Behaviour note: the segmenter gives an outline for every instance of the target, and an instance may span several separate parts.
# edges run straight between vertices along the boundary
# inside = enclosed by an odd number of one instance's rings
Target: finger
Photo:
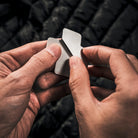
[[[85,107],[86,104],[87,108],[89,107],[87,106],[93,106],[94,108],[96,100],[96,99],[93,95],[91,90],[90,85],[89,75],[87,70],[81,59],[77,57],[71,57],[70,60],[70,73],[69,84],[73,98],[75,105],[76,108],[81,108]]]
[[[50,102],[55,101],[56,101],[69,94],[70,94],[70,90],[68,85],[67,84],[63,84],[63,85],[53,88],[51,88],[43,92],[38,93],[36,94],[38,98],[40,105],[42,106]]]
[[[138,60],[134,55],[128,54],[127,55],[127,56],[130,61],[134,67],[137,72],[138,72]]]
[[[52,72],[47,72],[49,73],[45,73],[40,76],[37,80],[36,85],[41,89],[47,89],[61,81],[65,79],[64,77],[57,75]]]
[[[101,67],[90,65],[88,66],[88,70],[90,74],[91,75],[97,77],[104,77],[108,79],[114,80],[114,77],[110,69],[111,68],[105,67]]]
[[[30,59],[23,67],[16,71],[10,74],[11,77],[11,75],[15,76],[19,76],[19,79],[24,79],[24,82],[27,81],[26,83],[31,83],[30,85],[34,83],[35,80],[42,72],[51,70],[52,66],[54,66],[54,65],[59,57],[60,57],[61,51],[60,47],[57,45],[52,45],[48,47],[31,57]]]
[[[29,43],[18,48],[8,51],[4,52],[4,54],[7,54],[11,56],[21,65],[25,64],[32,56],[39,52],[46,47],[46,43],[48,42],[45,41],[39,41],[37,42]]]
[[[115,91],[113,90],[111,90],[99,87],[93,86],[91,88],[95,96],[96,97],[102,99],[106,98],[107,97]]]
[[[0,56],[0,63],[2,64],[10,70],[11,72],[14,71],[20,67],[20,65],[14,58],[7,54],[3,53],[1,53]],[[0,66],[0,68],[1,68],[1,67]]]
[[[90,62],[95,65],[109,65],[111,69],[112,73],[116,79],[117,76],[117,78],[120,77],[120,73],[122,77],[120,78],[123,78],[127,80],[135,76],[136,76],[136,71],[134,69],[126,56],[126,54],[121,50],[116,49],[103,46],[94,46],[86,48],[83,49],[83,53]]]

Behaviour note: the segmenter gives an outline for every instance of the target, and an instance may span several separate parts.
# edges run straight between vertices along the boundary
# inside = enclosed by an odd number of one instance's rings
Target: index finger
[[[113,77],[117,77],[121,75],[122,75],[122,78],[128,78],[136,76],[136,74],[137,74],[135,70],[129,61],[125,53],[121,50],[113,48],[111,48],[103,46],[91,46],[93,47],[88,47],[83,49],[83,54],[85,55],[86,59],[88,59],[92,64],[97,65],[109,65],[111,69],[112,73],[115,76]]]
[[[20,65],[24,65],[33,55],[39,52],[46,47],[46,45],[47,41],[37,41],[39,42],[35,42],[29,43],[15,49],[4,52],[4,53],[9,55],[13,57]]]

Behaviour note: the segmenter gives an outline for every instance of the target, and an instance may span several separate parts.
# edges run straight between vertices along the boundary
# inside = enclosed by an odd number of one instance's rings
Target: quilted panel
[[[61,37],[62,28],[66,27],[82,34],[83,38],[82,43],[83,46],[95,45],[100,44],[112,47],[123,49],[125,52],[136,55],[138,57],[138,16],[138,0],[1,0],[0,3],[0,52],[4,51],[18,47],[26,43],[39,40],[45,40],[49,37]],[[74,106],[73,101],[71,96],[67,96],[59,101],[49,104],[42,108],[37,116],[29,136],[29,138],[36,138],[40,137],[43,138],[47,137],[54,138],[75,138],[79,137],[78,126],[74,112]],[[107,88],[113,88],[115,87],[114,83],[110,81],[103,78],[91,78],[92,85],[96,85],[101,86]]]

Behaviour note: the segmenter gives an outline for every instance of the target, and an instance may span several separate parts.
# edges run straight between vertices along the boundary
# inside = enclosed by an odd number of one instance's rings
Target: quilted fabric
[[[0,52],[4,51],[18,47],[26,43],[39,40],[45,40],[49,37],[61,37],[61,33],[63,28],[65,27],[81,33],[83,37],[82,44],[84,46],[95,45],[100,44],[105,45],[111,47],[123,49],[127,53],[133,54],[138,57],[138,0],[1,0],[0,3]],[[29,136],[29,138],[47,138],[45,137],[54,138],[75,138],[79,137],[78,129],[78,125],[75,117],[74,110],[74,105],[71,96],[68,96],[55,103],[51,103],[42,108],[37,116]],[[92,84],[109,88],[113,88],[114,84],[111,82],[102,78],[92,78]]]

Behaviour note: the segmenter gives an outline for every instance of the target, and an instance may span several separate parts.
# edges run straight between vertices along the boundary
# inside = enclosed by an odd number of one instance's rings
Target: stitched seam
[[[61,30],[60,28],[58,35],[56,36],[60,36],[59,35],[62,31],[64,27],[65,27],[72,17],[79,6],[81,4],[82,0],[80,0],[76,6],[75,6],[73,10],[69,16],[69,17],[66,21],[66,22],[63,26]]]
[[[104,1],[99,5],[98,6],[98,7],[94,14],[91,16],[89,20],[84,29],[83,29],[81,33],[83,34],[87,28],[88,28],[90,23],[96,15],[101,7],[103,6],[104,2]]]
[[[6,44],[7,46],[7,43],[13,39],[17,37],[16,36],[26,25],[26,23],[27,25],[29,21],[33,28],[35,27],[31,24],[30,20],[28,21],[17,31],[18,32],[7,40],[9,41],[7,42],[0,47],[3,48]],[[36,3],[37,2],[39,1],[35,1],[32,5]],[[56,7],[56,6],[52,9],[54,10]],[[40,37],[40,34],[37,35]],[[49,17],[51,15],[50,13]],[[58,0],[58,2],[59,2],[59,1]],[[31,9],[30,8],[30,10],[31,10]],[[51,12],[52,14],[52,11]],[[38,32],[37,31],[37,33],[38,33]]]
[[[136,29],[137,27],[137,22],[136,24],[128,34],[124,40],[125,41],[122,41],[121,45],[120,43],[120,48],[122,48],[125,43],[130,37]]]
[[[99,41],[101,43],[100,41],[102,41],[103,39],[109,31],[112,26],[115,22],[121,15],[123,12],[123,10],[124,12],[128,5],[127,3],[122,9],[116,16],[116,17],[105,31],[102,32],[104,33],[100,36],[101,38],[101,40],[99,40],[97,37],[97,41]],[[83,33],[84,33],[87,28],[91,28],[90,27],[90,25],[87,26],[89,27],[86,27],[86,28]],[[89,22],[91,22],[94,20],[92,19],[93,20]],[[90,39],[89,41],[91,42]],[[98,14],[98,11],[97,12]],[[96,16],[96,15],[95,14],[95,16]],[[84,37],[85,39],[85,36]]]
[[[9,39],[8,42],[5,43],[5,44],[0,47],[3,48],[6,44],[7,46],[7,43],[13,39],[16,38],[17,34],[21,32],[20,31],[30,22],[28,21],[27,21],[18,32]],[[32,25],[32,27],[33,27],[33,26]],[[18,43],[17,42],[17,44],[18,44]]]
[[[116,22],[119,18],[121,15],[122,17],[122,15],[129,5],[128,3],[127,5],[126,5],[122,8],[121,12],[118,13],[116,17],[112,22],[107,29],[107,30],[104,31],[103,35],[102,35],[100,40],[99,41],[101,44],[102,42],[112,27]]]

